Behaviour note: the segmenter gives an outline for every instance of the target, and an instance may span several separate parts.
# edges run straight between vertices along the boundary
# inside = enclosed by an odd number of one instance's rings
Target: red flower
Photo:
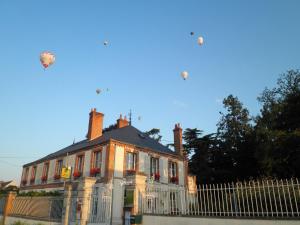
[[[26,185],[27,184],[27,180],[22,180],[22,185]]]
[[[171,183],[177,183],[178,181],[178,177],[176,175],[175,177],[171,177],[170,179]]]
[[[77,171],[74,171],[73,176],[75,179],[80,177],[81,176],[81,172]]]
[[[41,177],[42,182],[46,182],[47,180],[47,176],[45,175]]]
[[[34,177],[30,179],[30,184],[33,184],[35,182],[35,178]]]
[[[91,168],[90,171],[90,175],[93,176],[94,176],[100,173],[100,168]]]
[[[160,174],[159,173],[155,173],[154,175],[154,179],[157,181],[161,180],[160,179]]]
[[[55,180],[58,180],[62,177],[58,174],[55,174],[54,177]]]

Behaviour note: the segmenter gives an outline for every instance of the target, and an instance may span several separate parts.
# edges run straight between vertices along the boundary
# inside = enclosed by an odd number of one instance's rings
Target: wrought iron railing
[[[189,190],[181,188],[168,187],[148,185],[145,191],[139,191],[139,199],[140,205],[139,209],[141,213],[150,214],[173,215],[198,216],[242,217],[255,217],[300,218],[300,187],[298,179],[274,180],[267,179],[254,181],[233,183],[220,184],[200,185]]]

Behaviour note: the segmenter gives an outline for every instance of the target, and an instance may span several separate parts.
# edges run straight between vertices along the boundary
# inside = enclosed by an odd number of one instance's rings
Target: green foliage
[[[197,176],[197,183],[228,182],[266,176],[283,178],[300,177],[300,72],[297,70],[291,70],[279,77],[276,88],[270,89],[265,89],[258,99],[262,104],[261,113],[255,119],[251,119],[248,109],[244,107],[237,97],[230,95],[223,100],[224,112],[220,112],[221,117],[217,125],[217,130],[216,134],[203,135],[201,130],[188,128],[184,132],[183,136],[185,143],[184,147],[189,156],[189,167],[191,172]]]
[[[18,196],[22,196],[27,197],[25,196],[32,197],[36,197],[51,196],[61,196],[62,194],[60,192],[56,191],[47,192],[45,191],[38,192],[34,191],[29,191],[31,192],[23,193],[19,193]]]
[[[160,134],[160,129],[154,128],[152,128],[152,129],[146,132],[145,133],[145,134],[159,142],[161,141],[162,136]]]
[[[15,222],[10,225],[30,225],[28,223],[22,222],[18,220],[18,221]]]

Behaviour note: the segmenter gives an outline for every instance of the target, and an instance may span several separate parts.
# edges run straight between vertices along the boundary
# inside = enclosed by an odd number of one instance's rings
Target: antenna
[[[131,127],[132,123],[132,112],[130,108],[129,117],[129,124]]]
[[[75,144],[75,137],[73,140],[73,144]]]

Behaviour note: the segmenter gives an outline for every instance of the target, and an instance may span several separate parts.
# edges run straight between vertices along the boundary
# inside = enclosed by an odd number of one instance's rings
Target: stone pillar
[[[12,208],[14,199],[16,198],[17,193],[15,192],[8,192],[6,199],[6,200],[3,212],[3,225],[5,224],[5,220],[6,218],[9,214]]]
[[[85,177],[81,180],[79,181],[78,190],[78,198],[81,202],[80,219],[80,224],[83,225],[87,224],[87,223],[89,219],[90,208],[92,191],[93,191],[93,187],[97,180],[97,178],[91,177]]]
[[[135,178],[135,182],[134,199],[134,203],[133,214],[136,214],[140,213],[139,210],[142,206],[141,205],[142,203],[141,198],[144,197],[146,185],[146,181],[147,177],[146,175],[136,175]]]
[[[63,211],[62,224],[64,225],[68,225],[69,219],[70,210],[71,200],[71,196],[72,186],[71,184],[67,184],[65,185],[64,196],[64,204]]]
[[[123,216],[124,198],[124,188],[123,179],[118,178],[114,178],[113,180],[112,193],[112,216],[111,221],[112,219],[112,225],[123,225]]]

